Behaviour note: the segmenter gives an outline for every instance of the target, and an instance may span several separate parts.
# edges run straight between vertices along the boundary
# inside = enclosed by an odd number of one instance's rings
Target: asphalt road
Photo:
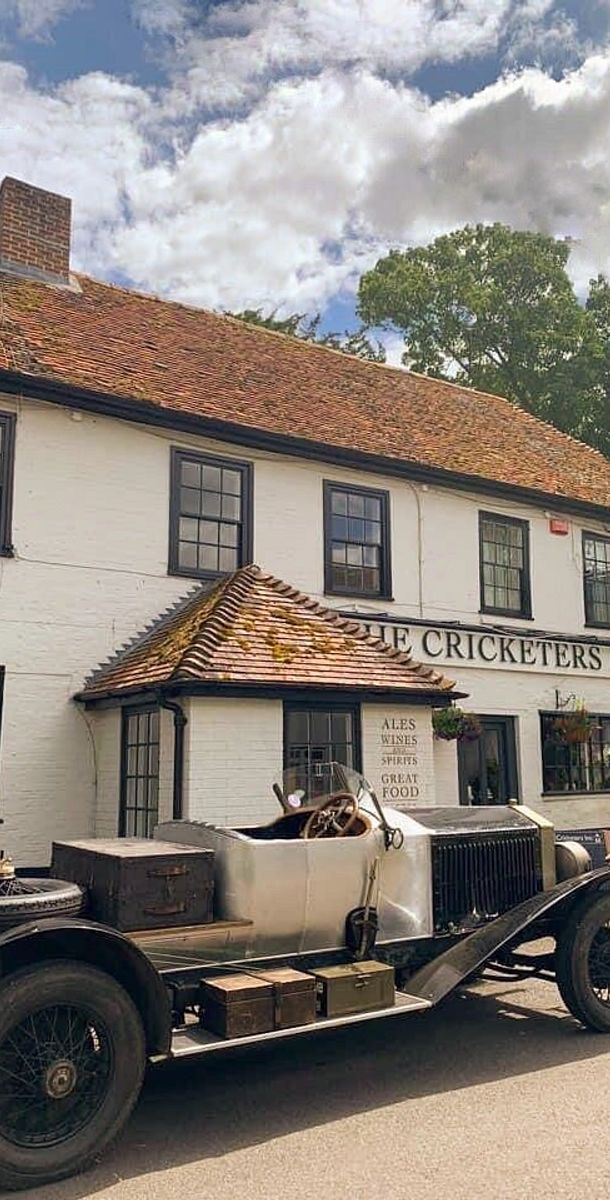
[[[238,1200],[311,1200],[433,1200],[548,1200],[606,1200],[610,1167],[610,1037],[583,1032],[563,1010],[553,984],[481,983],[431,1014],[402,1017],[261,1049],[239,1051],[226,1058],[174,1065],[153,1071],[132,1120],[112,1152],[89,1174],[35,1191],[36,1200]]]

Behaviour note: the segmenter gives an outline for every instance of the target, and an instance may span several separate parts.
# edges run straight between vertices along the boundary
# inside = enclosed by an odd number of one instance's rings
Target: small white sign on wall
[[[362,711],[362,736],[364,773],[376,791],[381,804],[415,807],[435,804],[431,709],[423,707],[364,705]]]

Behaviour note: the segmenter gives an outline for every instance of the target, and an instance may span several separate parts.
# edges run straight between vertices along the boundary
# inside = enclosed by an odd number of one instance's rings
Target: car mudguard
[[[610,867],[604,866],[565,881],[548,891],[539,893],[475,931],[467,935],[414,974],[405,986],[409,994],[429,1000],[433,1005],[439,1003],[467,978],[480,969],[503,947],[536,922],[576,894],[610,882]]]
[[[54,959],[68,959],[87,963],[104,970],[121,984],[130,995],[140,1013],[145,1031],[148,1054],[152,1057],[163,1057],[169,1053],[172,1029],[169,995],[160,975],[145,954],[127,937],[113,928],[82,918],[48,917],[25,922],[0,933],[0,982],[18,968]]]

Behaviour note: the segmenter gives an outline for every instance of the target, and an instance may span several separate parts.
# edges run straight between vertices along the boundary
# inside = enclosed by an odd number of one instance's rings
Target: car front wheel
[[[590,893],[578,904],[557,937],[555,963],[557,984],[563,1000],[570,1012],[587,1027],[598,1032],[610,1033],[610,894]]]
[[[11,1189],[34,1188],[86,1169],[116,1135],[127,1118],[139,1094],[146,1062],[145,1040],[141,1019],[129,995],[110,975],[86,964],[58,960],[29,966],[10,976],[0,985],[0,1187]]]

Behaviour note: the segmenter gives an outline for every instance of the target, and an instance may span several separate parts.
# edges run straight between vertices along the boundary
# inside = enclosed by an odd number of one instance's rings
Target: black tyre
[[[106,973],[88,965],[66,961],[54,961],[21,969],[0,985],[0,1187],[11,1189],[34,1188],[86,1169],[118,1133],[132,1109],[141,1088],[146,1059],[144,1032],[138,1012],[125,990]]]
[[[557,984],[564,1003],[571,1013],[587,1027],[598,1032],[610,1033],[610,893],[589,895],[575,907],[565,926],[558,935],[555,962]]]
[[[47,916],[75,916],[82,910],[84,902],[84,892],[76,884],[48,878],[16,878],[2,881],[0,885],[0,930],[34,919]]]

